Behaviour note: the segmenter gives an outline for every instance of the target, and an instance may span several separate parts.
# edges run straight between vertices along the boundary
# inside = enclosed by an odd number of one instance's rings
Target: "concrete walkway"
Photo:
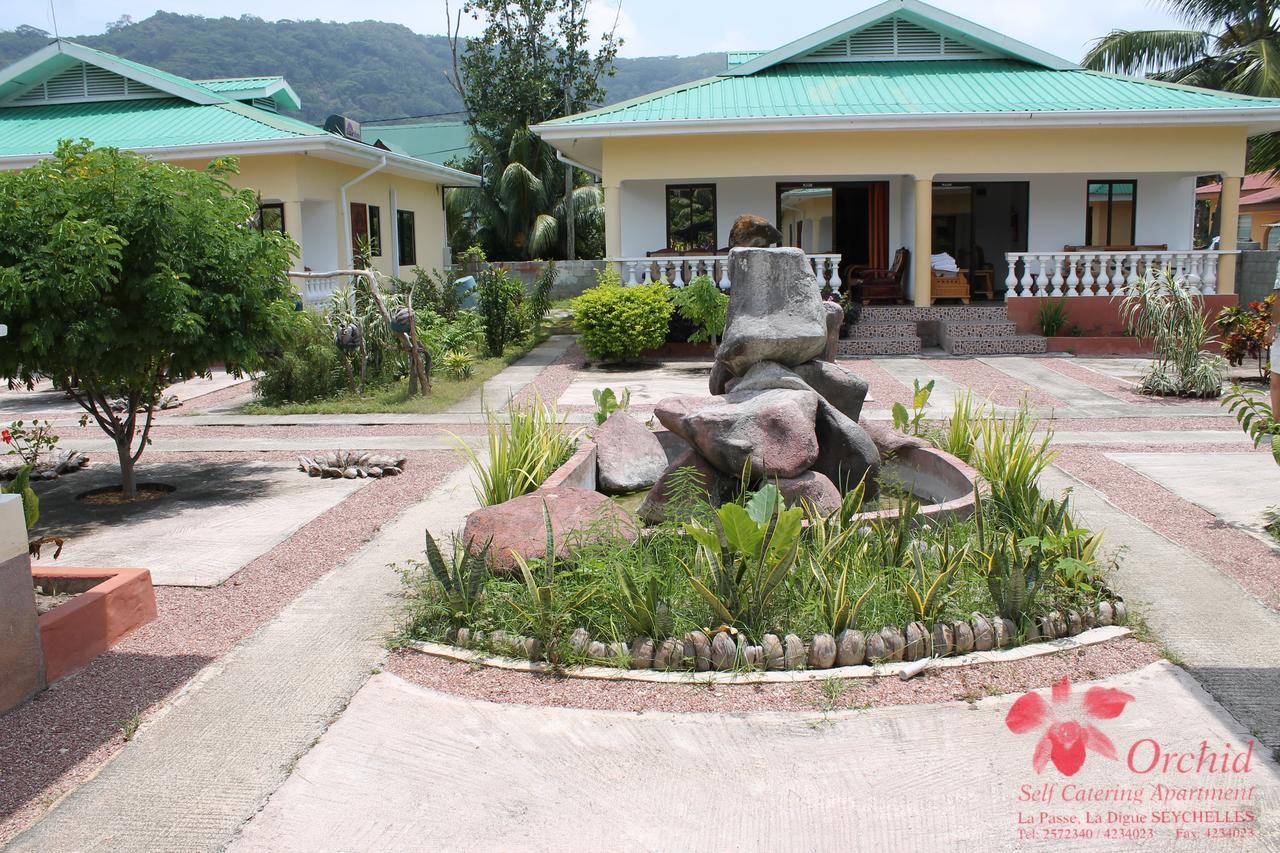
[[[10,844],[11,851],[217,851],[291,773],[295,763],[335,719],[385,655],[384,637],[392,629],[400,579],[389,565],[421,554],[423,528],[456,528],[475,505],[468,469],[462,469],[444,481],[428,499],[405,512],[344,564],[330,572],[242,644],[202,672],[160,716],[143,725],[132,742],[92,780],[76,790],[41,821]]]
[[[1108,502],[1102,494],[1054,466],[1044,473],[1041,485],[1054,493],[1071,486],[1073,503],[1084,525],[1104,532],[1109,547],[1125,546],[1127,550],[1112,586],[1133,605],[1166,648],[1179,658],[1215,698],[1265,744],[1280,750],[1280,615],[1253,597],[1236,582],[1188,550],[1176,544]]]
[[[1154,803],[1020,802],[1023,791],[1065,781],[1052,767],[1040,776],[1031,767],[1038,734],[1013,735],[1003,721],[1016,696],[935,705],[805,714],[703,714],[625,713],[487,703],[430,691],[383,673],[372,679],[229,849],[238,853],[282,853],[286,851],[543,850],[868,850],[1023,849],[1045,838],[1055,850],[1162,850],[1173,840],[1173,827],[1160,827],[1152,838],[1128,841],[1047,838],[1042,815],[1142,814],[1164,808]],[[1155,736],[1170,749],[1195,750],[1202,740],[1243,746],[1249,738],[1182,670],[1162,662],[1105,682],[1137,697],[1118,718],[1097,723],[1116,746],[1120,761],[1090,755],[1075,782],[1090,789],[1150,789],[1153,779],[1132,772],[1123,759],[1132,743]],[[1250,804],[1259,815],[1258,831],[1275,841],[1280,833],[1280,769],[1257,755],[1248,774],[1228,782],[1205,773],[1177,777],[1177,786],[1256,785]]]

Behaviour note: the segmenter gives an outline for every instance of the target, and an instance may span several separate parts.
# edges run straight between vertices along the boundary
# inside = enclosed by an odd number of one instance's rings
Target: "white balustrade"
[[[1006,254],[1008,273],[1005,280],[1005,298],[1026,297],[1052,297],[1111,296],[1124,295],[1132,290],[1139,280],[1167,272],[1184,281],[1193,292],[1205,295],[1216,294],[1220,251],[1087,251],[1083,252],[1022,252]]]
[[[727,255],[708,255],[704,256],[668,256],[637,258],[615,258],[610,261],[619,264],[623,285],[632,286],[662,281],[676,287],[683,287],[699,276],[706,275],[723,290],[728,290],[730,285],[728,272]],[[843,284],[839,274],[840,254],[811,254],[806,257],[821,286],[829,286],[833,294],[839,296]]]

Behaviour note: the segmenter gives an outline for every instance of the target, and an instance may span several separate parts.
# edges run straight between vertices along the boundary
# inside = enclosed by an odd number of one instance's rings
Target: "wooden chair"
[[[891,268],[879,270],[874,269],[857,271],[852,279],[852,286],[864,305],[868,305],[877,300],[884,300],[903,305],[906,301],[904,284],[910,260],[910,251],[904,247],[897,250]]]

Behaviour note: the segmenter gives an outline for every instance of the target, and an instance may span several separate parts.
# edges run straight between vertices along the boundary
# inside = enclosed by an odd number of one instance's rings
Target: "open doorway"
[[[1029,207],[1029,182],[938,182],[933,187],[932,252],[950,254],[969,281],[974,299],[1001,298],[1008,272],[1006,253],[1027,251],[1027,227]]]
[[[889,186],[887,182],[777,183],[777,222],[786,244],[814,254],[840,254],[839,270],[842,280],[849,280],[848,271],[855,268],[883,269],[889,265],[888,210]]]

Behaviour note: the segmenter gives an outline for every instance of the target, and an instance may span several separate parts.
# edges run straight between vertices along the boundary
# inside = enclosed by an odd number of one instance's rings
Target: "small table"
[[[969,304],[971,296],[971,290],[969,281],[964,272],[945,273],[934,270],[931,282],[931,303],[943,298],[959,298],[963,304]]]

